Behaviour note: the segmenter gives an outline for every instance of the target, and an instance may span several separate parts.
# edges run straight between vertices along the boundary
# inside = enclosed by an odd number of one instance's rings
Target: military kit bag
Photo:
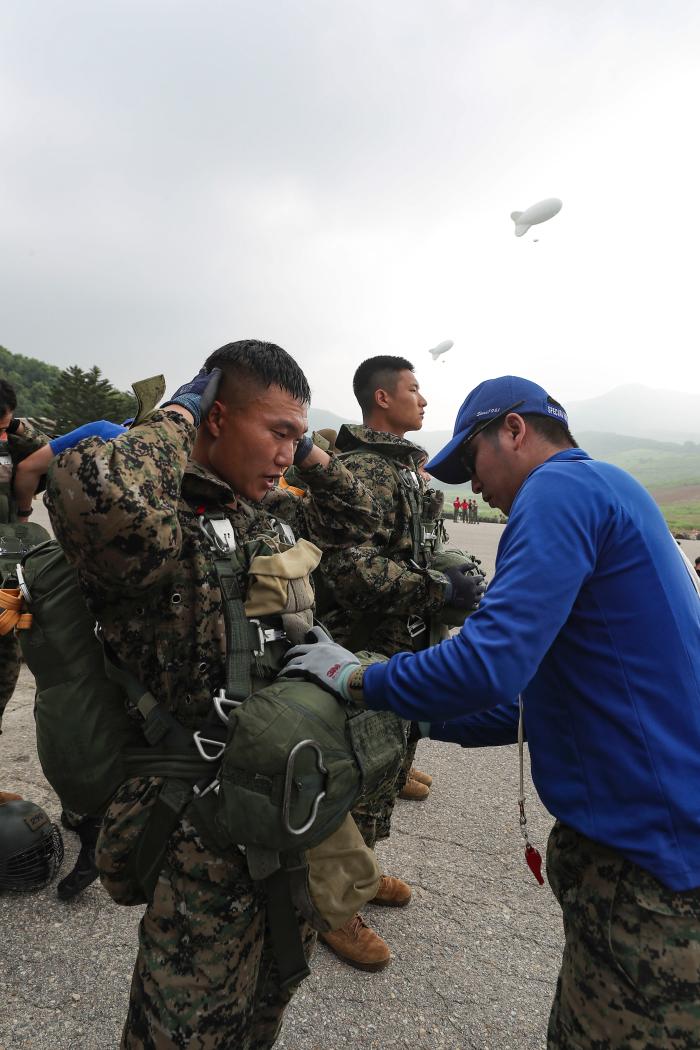
[[[400,763],[404,745],[402,722],[390,713],[348,709],[311,682],[280,678],[234,702],[219,701],[195,739],[120,665],[104,651],[74,570],[56,541],[49,541],[24,556],[19,568],[24,616],[31,619],[18,633],[24,657],[36,680],[36,721],[38,754],[45,775],[65,806],[84,814],[101,815],[128,778],[148,776],[143,797],[104,827],[97,855],[110,858],[102,882],[120,904],[144,903],[153,892],[170,833],[188,807],[204,831],[213,828],[217,842],[247,847],[252,876],[264,879],[285,867],[285,856],[313,851],[302,867],[311,899],[310,916],[320,928],[330,929],[347,908],[346,919],[376,892],[379,876],[376,862],[345,818],[360,792],[372,789],[390,765]],[[256,544],[227,562],[246,577],[248,609],[261,617],[246,618],[242,597],[224,602],[228,617],[246,628],[247,659],[257,672],[271,673],[265,647],[283,652],[268,618],[275,606],[291,631],[311,622],[308,575],[318,560],[313,545]],[[276,583],[269,572],[270,560],[292,551]],[[105,836],[128,847],[114,866],[115,850],[106,849]],[[333,863],[328,856],[343,857],[343,864]]]
[[[37,523],[11,523],[5,522],[0,525],[0,584],[4,587],[7,583],[10,588],[16,584],[16,567],[24,555],[37,546],[49,540],[50,536],[46,529]]]

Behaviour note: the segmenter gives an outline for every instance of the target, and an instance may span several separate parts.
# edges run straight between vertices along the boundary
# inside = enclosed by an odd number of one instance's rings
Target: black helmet
[[[0,890],[28,890],[41,888],[51,881],[61,865],[64,849],[60,832],[40,806],[25,800],[7,802],[0,807]]]

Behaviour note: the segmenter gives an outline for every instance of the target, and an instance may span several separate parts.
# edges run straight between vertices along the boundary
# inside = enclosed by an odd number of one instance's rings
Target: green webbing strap
[[[134,707],[138,709],[144,720],[141,728],[149,744],[153,747],[162,742],[172,747],[183,748],[190,753],[192,748],[191,736],[170,712],[168,712],[131,672],[103,640],[103,650],[106,675],[120,687]]]
[[[294,907],[289,874],[285,869],[280,869],[263,881],[266,898],[267,922],[273,952],[277,963],[281,987],[285,990],[296,985],[309,975],[310,971],[304,953],[299,924],[299,918]]]
[[[252,692],[252,678],[251,673],[252,651],[255,647],[251,642],[251,625],[246,617],[239,578],[240,570],[232,564],[231,556],[222,557],[214,556],[214,564],[221,592],[226,632],[226,654],[225,691],[228,699],[241,701],[246,699]]]
[[[151,901],[163,863],[168,841],[192,799],[192,782],[170,779],[164,783],[157,800],[152,808],[146,825],[137,841],[137,845],[129,861],[129,869],[135,873],[147,899]]]
[[[410,523],[413,552],[413,560],[420,565],[425,558],[423,540],[422,505],[418,498],[418,487],[412,483],[411,474],[408,468],[404,468],[399,471],[400,480],[411,509],[411,519]]]

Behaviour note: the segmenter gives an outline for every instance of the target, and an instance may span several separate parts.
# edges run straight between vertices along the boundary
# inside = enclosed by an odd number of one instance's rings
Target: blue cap
[[[425,470],[440,481],[451,484],[458,484],[469,480],[471,475],[468,469],[461,460],[460,448],[465,441],[470,440],[481,430],[494,420],[512,411],[522,414],[540,414],[557,420],[568,427],[568,417],[563,408],[548,395],[544,388],[533,382],[516,376],[504,376],[482,382],[468,394],[458,413],[451,441],[432,459],[425,465]]]

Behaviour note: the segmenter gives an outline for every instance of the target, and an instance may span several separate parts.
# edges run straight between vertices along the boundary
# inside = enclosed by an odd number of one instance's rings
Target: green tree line
[[[75,364],[63,370],[38,360],[13,353],[0,346],[0,376],[12,385],[17,395],[17,415],[53,420],[55,434],[62,434],[92,420],[104,419],[119,423],[136,412],[136,401],[132,394],[119,391],[103,376],[99,367],[95,366],[86,371]]]

